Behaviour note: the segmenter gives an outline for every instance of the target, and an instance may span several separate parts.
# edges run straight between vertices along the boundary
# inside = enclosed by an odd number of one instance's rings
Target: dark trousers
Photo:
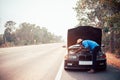
[[[98,45],[97,48],[96,46],[92,52],[93,57],[92,58],[93,63],[92,68],[92,69],[96,69],[96,64],[97,54],[100,49],[100,47]]]

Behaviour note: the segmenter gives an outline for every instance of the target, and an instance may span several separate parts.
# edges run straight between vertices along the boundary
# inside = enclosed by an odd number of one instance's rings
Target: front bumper
[[[65,60],[64,63],[64,69],[91,69],[92,65],[81,65],[80,66],[79,61]],[[106,60],[107,59],[103,60],[97,60],[96,63],[96,69],[106,69],[106,63],[107,65]]]

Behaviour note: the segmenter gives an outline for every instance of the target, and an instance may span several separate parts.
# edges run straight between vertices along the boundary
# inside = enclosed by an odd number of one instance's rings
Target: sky
[[[16,25],[18,25],[24,22],[29,22],[27,23],[35,24],[41,27],[46,27],[48,30],[50,32],[63,37],[63,39],[66,39],[67,34],[67,30],[70,28],[71,28],[75,27],[78,23],[76,16],[76,13],[74,9],[72,8],[76,6],[76,1],[78,0],[0,0],[0,34],[3,34],[4,32],[4,26],[5,22],[11,20],[16,22]]]

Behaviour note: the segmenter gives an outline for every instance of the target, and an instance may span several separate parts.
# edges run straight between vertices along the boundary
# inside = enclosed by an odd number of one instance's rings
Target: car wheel
[[[107,67],[106,64],[104,68],[101,68],[102,71],[106,71]]]
[[[64,67],[64,70],[68,70],[69,69]]]
[[[107,68],[107,66],[106,66],[101,70],[104,70],[104,72]]]

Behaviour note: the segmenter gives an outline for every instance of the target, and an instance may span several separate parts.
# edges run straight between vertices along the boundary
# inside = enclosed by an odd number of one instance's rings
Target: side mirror
[[[105,47],[104,43],[103,45],[102,43],[101,47]]]
[[[61,46],[64,48],[66,48],[66,45]]]

